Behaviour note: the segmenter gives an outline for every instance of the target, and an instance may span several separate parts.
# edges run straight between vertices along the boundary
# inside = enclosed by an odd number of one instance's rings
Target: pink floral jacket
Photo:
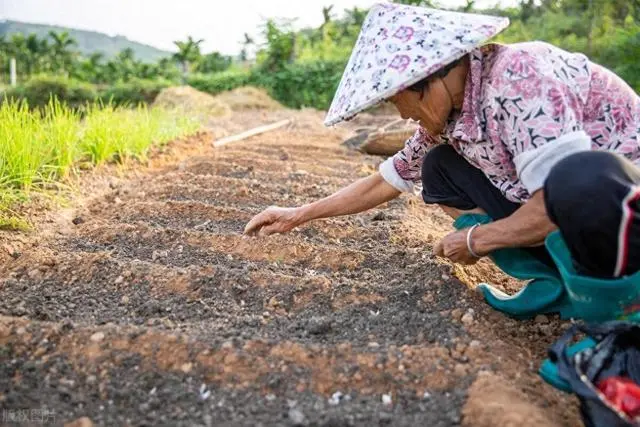
[[[470,55],[471,60],[462,109],[453,115],[442,135],[433,138],[422,127],[405,143],[405,148],[382,164],[380,170],[386,180],[401,191],[412,191],[414,183],[419,183],[422,160],[427,150],[435,144],[448,143],[470,163],[483,171],[492,183],[511,201],[523,203],[542,185],[550,168],[564,156],[580,150],[609,150],[620,154],[640,165],[640,97],[621,79],[605,68],[591,62],[584,55],[569,53],[541,41],[508,45],[491,44],[475,50]]]

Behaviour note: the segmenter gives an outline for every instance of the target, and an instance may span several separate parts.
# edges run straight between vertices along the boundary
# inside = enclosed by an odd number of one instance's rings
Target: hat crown
[[[508,18],[450,11],[389,3],[378,3],[371,8],[365,20],[325,120],[325,125],[329,126],[351,117],[359,112],[384,100],[460,58],[485,42],[508,26]]]

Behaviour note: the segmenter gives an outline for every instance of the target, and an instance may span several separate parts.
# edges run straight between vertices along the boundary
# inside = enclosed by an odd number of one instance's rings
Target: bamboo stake
[[[377,132],[383,132],[397,124],[401,123],[402,122],[406,122],[406,120],[401,118],[400,119],[396,119],[386,124],[379,129],[378,130]]]
[[[277,129],[287,125],[292,122],[289,118],[281,121],[274,123],[257,127],[235,135],[225,137],[220,139],[213,142],[213,147],[219,147],[226,144],[246,139],[253,136]]]

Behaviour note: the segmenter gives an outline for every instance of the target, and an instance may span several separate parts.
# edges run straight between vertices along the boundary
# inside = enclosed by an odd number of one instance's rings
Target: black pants
[[[550,218],[558,227],[570,250],[577,268],[583,274],[600,277],[615,277],[640,271],[640,169],[621,156],[606,152],[585,152],[572,155],[559,162],[551,171],[545,183],[544,192],[546,209]],[[522,205],[507,200],[479,169],[472,166],[449,145],[440,145],[429,150],[424,159],[422,168],[423,198],[426,204],[439,204],[462,210],[480,208],[495,220],[506,218]],[[526,248],[535,256],[549,265],[554,265],[545,247]]]

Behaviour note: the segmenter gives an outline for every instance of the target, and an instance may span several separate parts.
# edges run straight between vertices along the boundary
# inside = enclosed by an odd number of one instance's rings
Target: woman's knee
[[[557,225],[559,220],[568,219],[570,213],[582,212],[593,209],[599,210],[608,198],[603,196],[614,190],[612,172],[623,167],[621,158],[613,153],[596,151],[589,151],[574,154],[558,162],[551,170],[545,182],[544,188],[545,206],[550,217]]]
[[[606,152],[588,151],[574,154],[565,158],[557,163],[551,170],[545,182],[544,190],[550,201],[567,200],[583,200],[600,192],[603,186],[607,184],[606,174],[613,168],[620,167],[620,159],[614,154]]]

